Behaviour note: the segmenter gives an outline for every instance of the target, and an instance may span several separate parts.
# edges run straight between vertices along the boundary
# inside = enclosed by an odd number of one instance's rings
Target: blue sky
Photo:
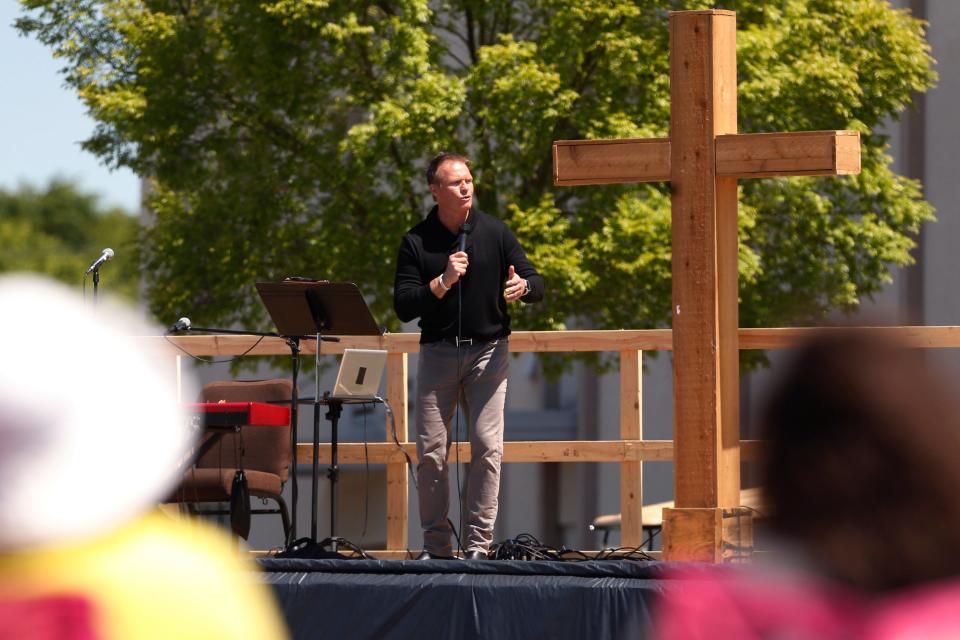
[[[63,77],[58,71],[60,64],[54,60],[49,50],[35,40],[21,37],[11,25],[21,11],[17,0],[0,0],[0,124],[0,189],[11,190],[24,182],[39,186],[45,185],[55,175],[74,180],[83,191],[99,195],[101,204],[121,206],[132,213],[139,208],[139,180],[130,170],[109,171],[97,158],[81,149],[79,143],[93,132],[94,123],[75,94],[64,86]]]

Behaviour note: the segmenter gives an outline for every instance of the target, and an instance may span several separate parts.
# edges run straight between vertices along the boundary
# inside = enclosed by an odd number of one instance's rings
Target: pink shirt
[[[795,640],[813,638],[828,640],[837,639],[895,640],[960,638],[960,580],[931,584],[883,595],[866,594],[802,574],[766,573],[760,570],[694,570],[679,571],[667,577],[673,580],[670,590],[665,593],[656,614],[656,637],[661,640],[690,640],[722,638]]]

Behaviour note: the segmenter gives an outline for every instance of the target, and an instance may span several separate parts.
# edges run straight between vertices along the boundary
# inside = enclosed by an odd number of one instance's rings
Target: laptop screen
[[[378,392],[388,352],[384,350],[356,349],[347,348],[344,352],[337,378],[331,397],[338,399],[357,398],[374,398]]]

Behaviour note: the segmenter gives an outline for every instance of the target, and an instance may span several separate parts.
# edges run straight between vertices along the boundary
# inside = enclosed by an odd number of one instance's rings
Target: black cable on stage
[[[338,541],[338,546],[344,546],[349,549],[352,553],[350,557],[355,557],[359,556],[365,559],[374,559],[363,548],[348,541],[342,539]]]
[[[646,540],[643,545],[648,549],[652,550],[654,538],[661,532],[661,527],[657,527],[651,529]]]
[[[469,484],[469,474],[465,483],[461,487],[460,472],[459,440],[460,436],[460,407],[461,397],[465,400],[464,385],[462,367],[462,349],[461,345],[462,333],[462,299],[463,275],[457,281],[457,337],[456,341],[457,353],[457,367],[458,389],[455,401],[455,434],[454,438],[456,475],[460,532],[464,531],[464,492],[468,490]],[[457,540],[459,552],[466,553],[456,529],[448,518]],[[467,440],[469,440],[469,421],[467,421]]]
[[[447,521],[451,528],[453,535],[457,542],[457,549],[458,547],[462,552],[463,548],[460,536],[456,527],[448,516]]]
[[[349,559],[361,558],[364,559],[375,559],[371,556],[361,547],[345,539],[337,537],[336,540],[338,548],[347,548],[351,553],[342,557]],[[326,540],[322,542],[327,542]]]
[[[593,555],[577,550],[567,548],[562,546],[558,548],[541,543],[537,538],[528,533],[523,533],[513,538],[491,545],[488,558],[492,560],[555,561],[578,562],[604,560],[619,560],[652,561],[652,557],[643,551],[641,547],[626,547],[605,549]]]
[[[375,396],[375,400],[384,404],[388,416],[391,422],[391,430],[394,443],[406,459],[409,473],[415,490],[418,489],[418,484],[412,461],[406,450],[400,442],[397,434],[395,417],[391,407],[387,400],[379,396]]]

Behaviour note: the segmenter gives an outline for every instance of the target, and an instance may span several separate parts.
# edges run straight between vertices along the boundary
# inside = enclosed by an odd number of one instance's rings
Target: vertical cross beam
[[[671,64],[671,142],[673,310],[675,483],[675,509],[664,510],[664,550],[667,558],[719,561],[723,555],[723,541],[730,533],[722,522],[728,514],[739,514],[739,427],[737,178],[719,176],[715,146],[716,136],[737,134],[736,84],[735,13],[730,11],[672,12],[670,16]]]
[[[731,11],[673,12],[670,16],[671,62],[672,230],[675,469],[675,500],[678,507],[699,508],[733,507],[739,505],[739,469],[737,191],[736,178],[718,178],[714,142],[717,135],[736,133],[736,80],[735,13]]]

